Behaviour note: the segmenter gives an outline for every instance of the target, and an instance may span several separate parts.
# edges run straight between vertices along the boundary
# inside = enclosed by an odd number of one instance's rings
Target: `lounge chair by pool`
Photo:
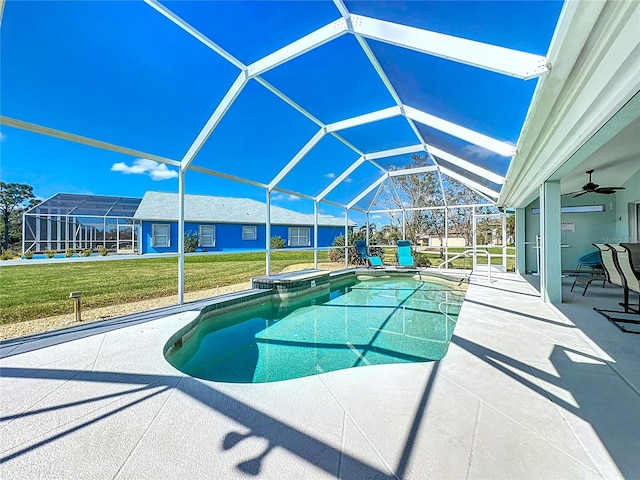
[[[398,267],[414,267],[414,261],[413,256],[411,252],[411,245],[409,241],[405,240],[398,240],[397,245]]]
[[[382,260],[379,256],[371,256],[369,255],[367,246],[365,241],[361,240],[357,240],[354,245],[359,256],[366,261],[370,267],[374,267],[379,268],[384,267]]]

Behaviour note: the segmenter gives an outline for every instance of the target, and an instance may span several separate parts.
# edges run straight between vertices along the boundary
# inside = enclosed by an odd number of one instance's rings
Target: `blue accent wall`
[[[202,224],[215,226],[215,247],[204,247],[204,250],[214,252],[241,250],[261,250],[265,248],[266,229],[265,225],[239,224]],[[143,221],[141,231],[141,253],[156,253],[177,252],[178,228],[177,222]],[[335,238],[344,234],[344,227],[332,226],[320,226],[318,232],[318,247],[328,247],[332,245]],[[152,247],[152,229],[154,224],[170,224],[170,247]],[[289,226],[271,225],[271,236],[279,236],[285,240],[285,248],[299,248],[289,246]],[[242,240],[242,226],[257,226],[257,240]],[[199,232],[200,223],[186,223],[185,224],[185,233]],[[309,227],[310,243],[309,247],[313,247],[313,227]]]

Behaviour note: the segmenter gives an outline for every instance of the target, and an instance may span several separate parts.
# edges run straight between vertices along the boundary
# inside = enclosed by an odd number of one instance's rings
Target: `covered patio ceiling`
[[[492,202],[498,201],[539,82],[553,67],[548,56],[559,19],[576,14],[576,8],[557,2],[324,2],[146,2],[5,2],[2,18],[2,124],[101,148],[121,154],[155,160],[185,171],[190,170],[349,209],[371,211],[380,188],[398,176],[433,171],[442,185],[453,178]],[[413,153],[426,154],[427,163],[419,168],[409,168]],[[11,45],[21,44],[20,55]]]

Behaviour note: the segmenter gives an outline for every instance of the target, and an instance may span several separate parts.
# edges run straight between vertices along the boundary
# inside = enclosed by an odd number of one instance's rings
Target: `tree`
[[[472,243],[472,212],[470,208],[448,208],[448,216],[446,224],[444,209],[412,210],[413,208],[436,207],[446,205],[442,195],[446,196],[448,206],[465,205],[484,203],[484,198],[456,180],[448,177],[441,182],[437,172],[425,172],[416,174],[393,177],[395,187],[387,186],[380,200],[387,208],[405,208],[405,226],[407,238],[414,243],[418,243],[419,237],[426,234],[438,236],[441,246],[445,235],[445,228],[447,223],[450,231],[455,230],[465,237],[467,244]],[[414,168],[432,165],[428,155],[413,154],[411,163],[403,168]],[[390,214],[391,225],[402,225],[401,213]]]
[[[12,219],[15,224],[15,217],[31,204],[35,197],[33,193],[33,187],[27,184],[13,183],[7,183],[0,180],[0,213],[2,216],[4,230],[3,235],[3,250],[8,249],[9,243]]]

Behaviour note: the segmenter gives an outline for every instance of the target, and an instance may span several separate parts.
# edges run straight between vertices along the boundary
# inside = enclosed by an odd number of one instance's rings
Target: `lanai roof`
[[[563,4],[559,2],[389,2],[374,1],[252,2],[6,2],[2,19],[2,123],[178,167],[353,209],[369,210],[379,188],[411,162],[410,153],[421,152],[429,157],[422,171],[432,171],[444,182],[453,177],[489,199],[497,200],[539,77],[547,74],[550,67],[546,57]],[[10,46],[21,43],[19,56]]]

